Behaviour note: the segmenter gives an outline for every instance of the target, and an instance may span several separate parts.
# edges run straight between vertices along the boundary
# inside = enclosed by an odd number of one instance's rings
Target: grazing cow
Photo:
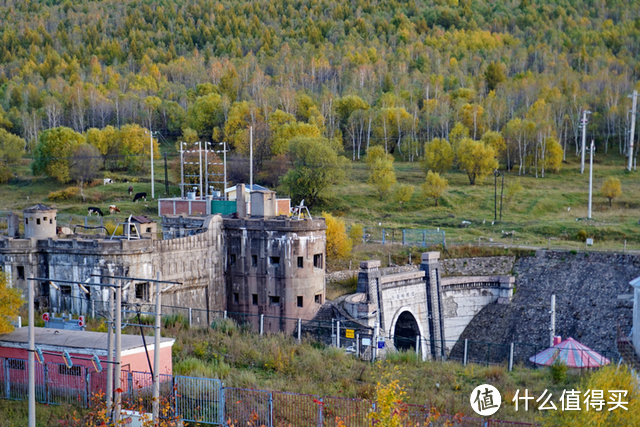
[[[129,186],[128,188],[128,192],[130,196],[133,194],[133,186]]]
[[[104,215],[100,208],[96,207],[88,207],[88,216],[93,216],[91,215],[95,213],[97,215],[102,216],[100,217],[104,216]]]
[[[121,211],[116,205],[110,205],[109,208],[110,214],[112,215],[117,212],[118,213],[122,212]]]
[[[113,182],[114,181],[110,178],[104,178],[103,181],[103,185],[112,184]]]
[[[142,192],[140,193],[136,193],[134,197],[133,202],[135,202],[138,200],[143,199],[146,201],[147,194],[146,192]]]

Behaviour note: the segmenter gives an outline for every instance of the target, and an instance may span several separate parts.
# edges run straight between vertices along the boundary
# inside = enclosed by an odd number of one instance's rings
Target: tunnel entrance
[[[416,336],[420,335],[420,331],[416,320],[412,314],[408,311],[404,311],[397,319],[394,331],[394,346],[399,350],[408,350],[412,349],[415,350],[416,346]]]

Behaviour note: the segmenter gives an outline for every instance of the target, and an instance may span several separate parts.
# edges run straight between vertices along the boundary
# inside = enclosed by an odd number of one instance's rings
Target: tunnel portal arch
[[[416,317],[409,308],[404,308],[399,310],[394,321],[391,331],[393,338],[393,343],[396,349],[401,350],[416,350],[416,336],[424,337],[421,327]]]

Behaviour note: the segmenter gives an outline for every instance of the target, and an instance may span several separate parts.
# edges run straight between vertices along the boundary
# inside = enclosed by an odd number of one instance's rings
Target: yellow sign
[[[354,331],[353,329],[347,329],[346,328],[345,333],[346,338],[350,338],[351,339],[355,338]]]

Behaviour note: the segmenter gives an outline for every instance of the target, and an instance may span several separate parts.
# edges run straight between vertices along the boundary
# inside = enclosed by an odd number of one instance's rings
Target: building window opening
[[[272,256],[274,257],[270,257],[270,263],[272,266],[279,267],[280,257]]]
[[[314,299],[316,304],[320,304],[324,303],[322,301],[322,294],[316,294]]]
[[[25,218],[25,224],[27,224],[28,226],[29,222],[29,218]]]
[[[234,254],[230,254],[230,264],[231,266],[235,266],[236,264],[236,255]]]
[[[297,257],[297,264],[298,268],[303,268],[304,266],[304,262],[303,257]]]
[[[49,223],[52,224],[52,220],[50,218]]]
[[[41,222],[40,218],[37,218],[36,220],[36,224],[39,225],[41,224]]]
[[[257,255],[252,255],[251,257],[252,263],[252,267],[257,267]]]
[[[281,305],[280,304],[280,296],[269,296],[269,301],[270,305],[277,306]]]
[[[47,217],[46,216],[43,218],[45,222],[46,220],[47,222]]]
[[[258,294],[252,294],[252,304],[255,306],[259,305],[258,304]]]
[[[143,282],[141,283],[136,283],[135,288],[136,299],[141,299],[147,301],[149,300],[149,283],[147,282]]]
[[[17,266],[17,279],[20,280],[24,280],[25,278],[25,273],[24,266]]]
[[[235,304],[239,304],[239,293],[233,293],[233,303]]]
[[[303,307],[303,296],[297,296],[297,307]]]
[[[314,267],[317,268],[324,268],[323,263],[323,255],[321,254],[315,254],[314,257]]]

